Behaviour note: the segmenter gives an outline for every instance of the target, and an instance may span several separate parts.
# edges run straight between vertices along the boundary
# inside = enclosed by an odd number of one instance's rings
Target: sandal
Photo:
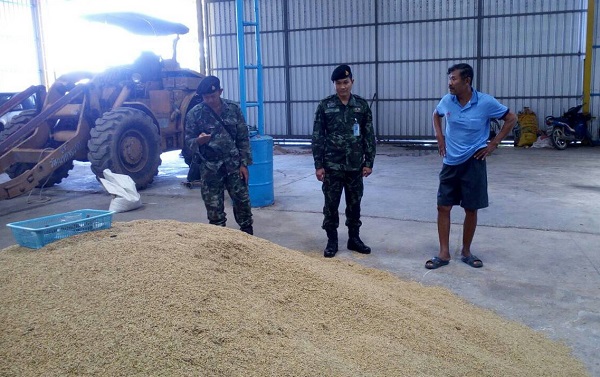
[[[468,255],[470,256],[462,256],[461,261],[475,268],[479,268],[483,267],[483,263],[479,258],[472,254]]]
[[[449,260],[444,260],[438,257],[434,257],[425,262],[425,268],[430,269],[436,269],[440,267],[445,266],[449,264]]]

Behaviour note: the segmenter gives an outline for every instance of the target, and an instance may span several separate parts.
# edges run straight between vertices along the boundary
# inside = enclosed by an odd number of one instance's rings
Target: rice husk
[[[141,220],[114,224],[111,229],[86,233],[60,240],[35,251],[15,245],[0,251],[0,361],[0,375],[29,376],[84,375],[281,376],[588,376],[584,365],[573,357],[568,347],[530,329],[466,302],[443,287],[429,287],[337,258],[327,260],[317,254],[294,251],[232,229],[194,223]]]

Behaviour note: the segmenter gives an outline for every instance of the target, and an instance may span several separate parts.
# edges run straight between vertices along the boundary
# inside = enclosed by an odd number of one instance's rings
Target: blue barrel
[[[253,162],[253,164],[248,167],[249,171],[249,194],[252,207],[262,207],[274,204],[273,169],[273,138],[265,135],[255,135],[250,138]]]

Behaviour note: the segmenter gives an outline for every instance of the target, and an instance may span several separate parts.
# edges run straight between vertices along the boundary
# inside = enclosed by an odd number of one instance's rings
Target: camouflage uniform
[[[372,168],[375,156],[375,139],[372,121],[372,114],[367,101],[357,95],[351,94],[348,104],[344,105],[336,94],[322,100],[316,109],[312,139],[312,150],[316,169],[324,168],[326,172],[322,187],[325,199],[325,204],[323,209],[324,219],[322,228],[326,230],[338,229],[339,223],[339,214],[338,209],[342,193],[344,189],[346,201],[346,225],[350,229],[358,229],[362,224],[360,220],[360,206],[363,193],[363,184],[362,167]],[[360,136],[353,136],[353,126],[356,119],[360,127]]]
[[[200,157],[200,166],[202,184],[201,189],[202,197],[207,210],[207,216],[211,224],[226,226],[226,215],[224,209],[224,189],[226,189],[232,199],[234,215],[236,221],[242,229],[251,227],[253,222],[248,187],[241,176],[239,170],[241,165],[247,166],[252,164],[252,160],[248,128],[239,105],[232,101],[221,99],[222,103],[221,119],[225,122],[226,128],[217,120],[208,106],[201,103],[192,108],[186,117],[186,143],[189,148]],[[202,132],[213,135],[207,144],[200,146],[196,140]]]

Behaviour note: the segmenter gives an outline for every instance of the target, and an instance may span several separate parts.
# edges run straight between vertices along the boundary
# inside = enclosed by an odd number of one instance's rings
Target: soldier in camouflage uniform
[[[249,174],[247,166],[252,165],[252,160],[248,128],[239,105],[234,102],[221,98],[222,91],[219,79],[214,76],[207,76],[201,82],[197,90],[198,94],[202,96],[203,102],[192,108],[186,116],[186,144],[200,161],[201,191],[210,224],[226,226],[226,215],[224,209],[224,190],[227,190],[233,202],[234,217],[241,230],[249,234],[253,234],[253,222],[248,189],[248,182]]]
[[[354,81],[349,65],[340,65],[332,72],[331,79],[335,86],[336,93],[320,101],[316,111],[312,139],[312,149],[317,178],[322,184],[325,202],[323,210],[324,218],[322,228],[327,232],[328,242],[323,255],[329,258],[335,256],[338,246],[339,206],[343,190],[345,194],[346,206],[346,225],[349,231],[347,248],[367,255],[372,251],[359,237],[361,202],[363,194],[363,177],[368,177],[372,171],[376,150],[371,110],[367,102],[362,98],[350,92]]]

